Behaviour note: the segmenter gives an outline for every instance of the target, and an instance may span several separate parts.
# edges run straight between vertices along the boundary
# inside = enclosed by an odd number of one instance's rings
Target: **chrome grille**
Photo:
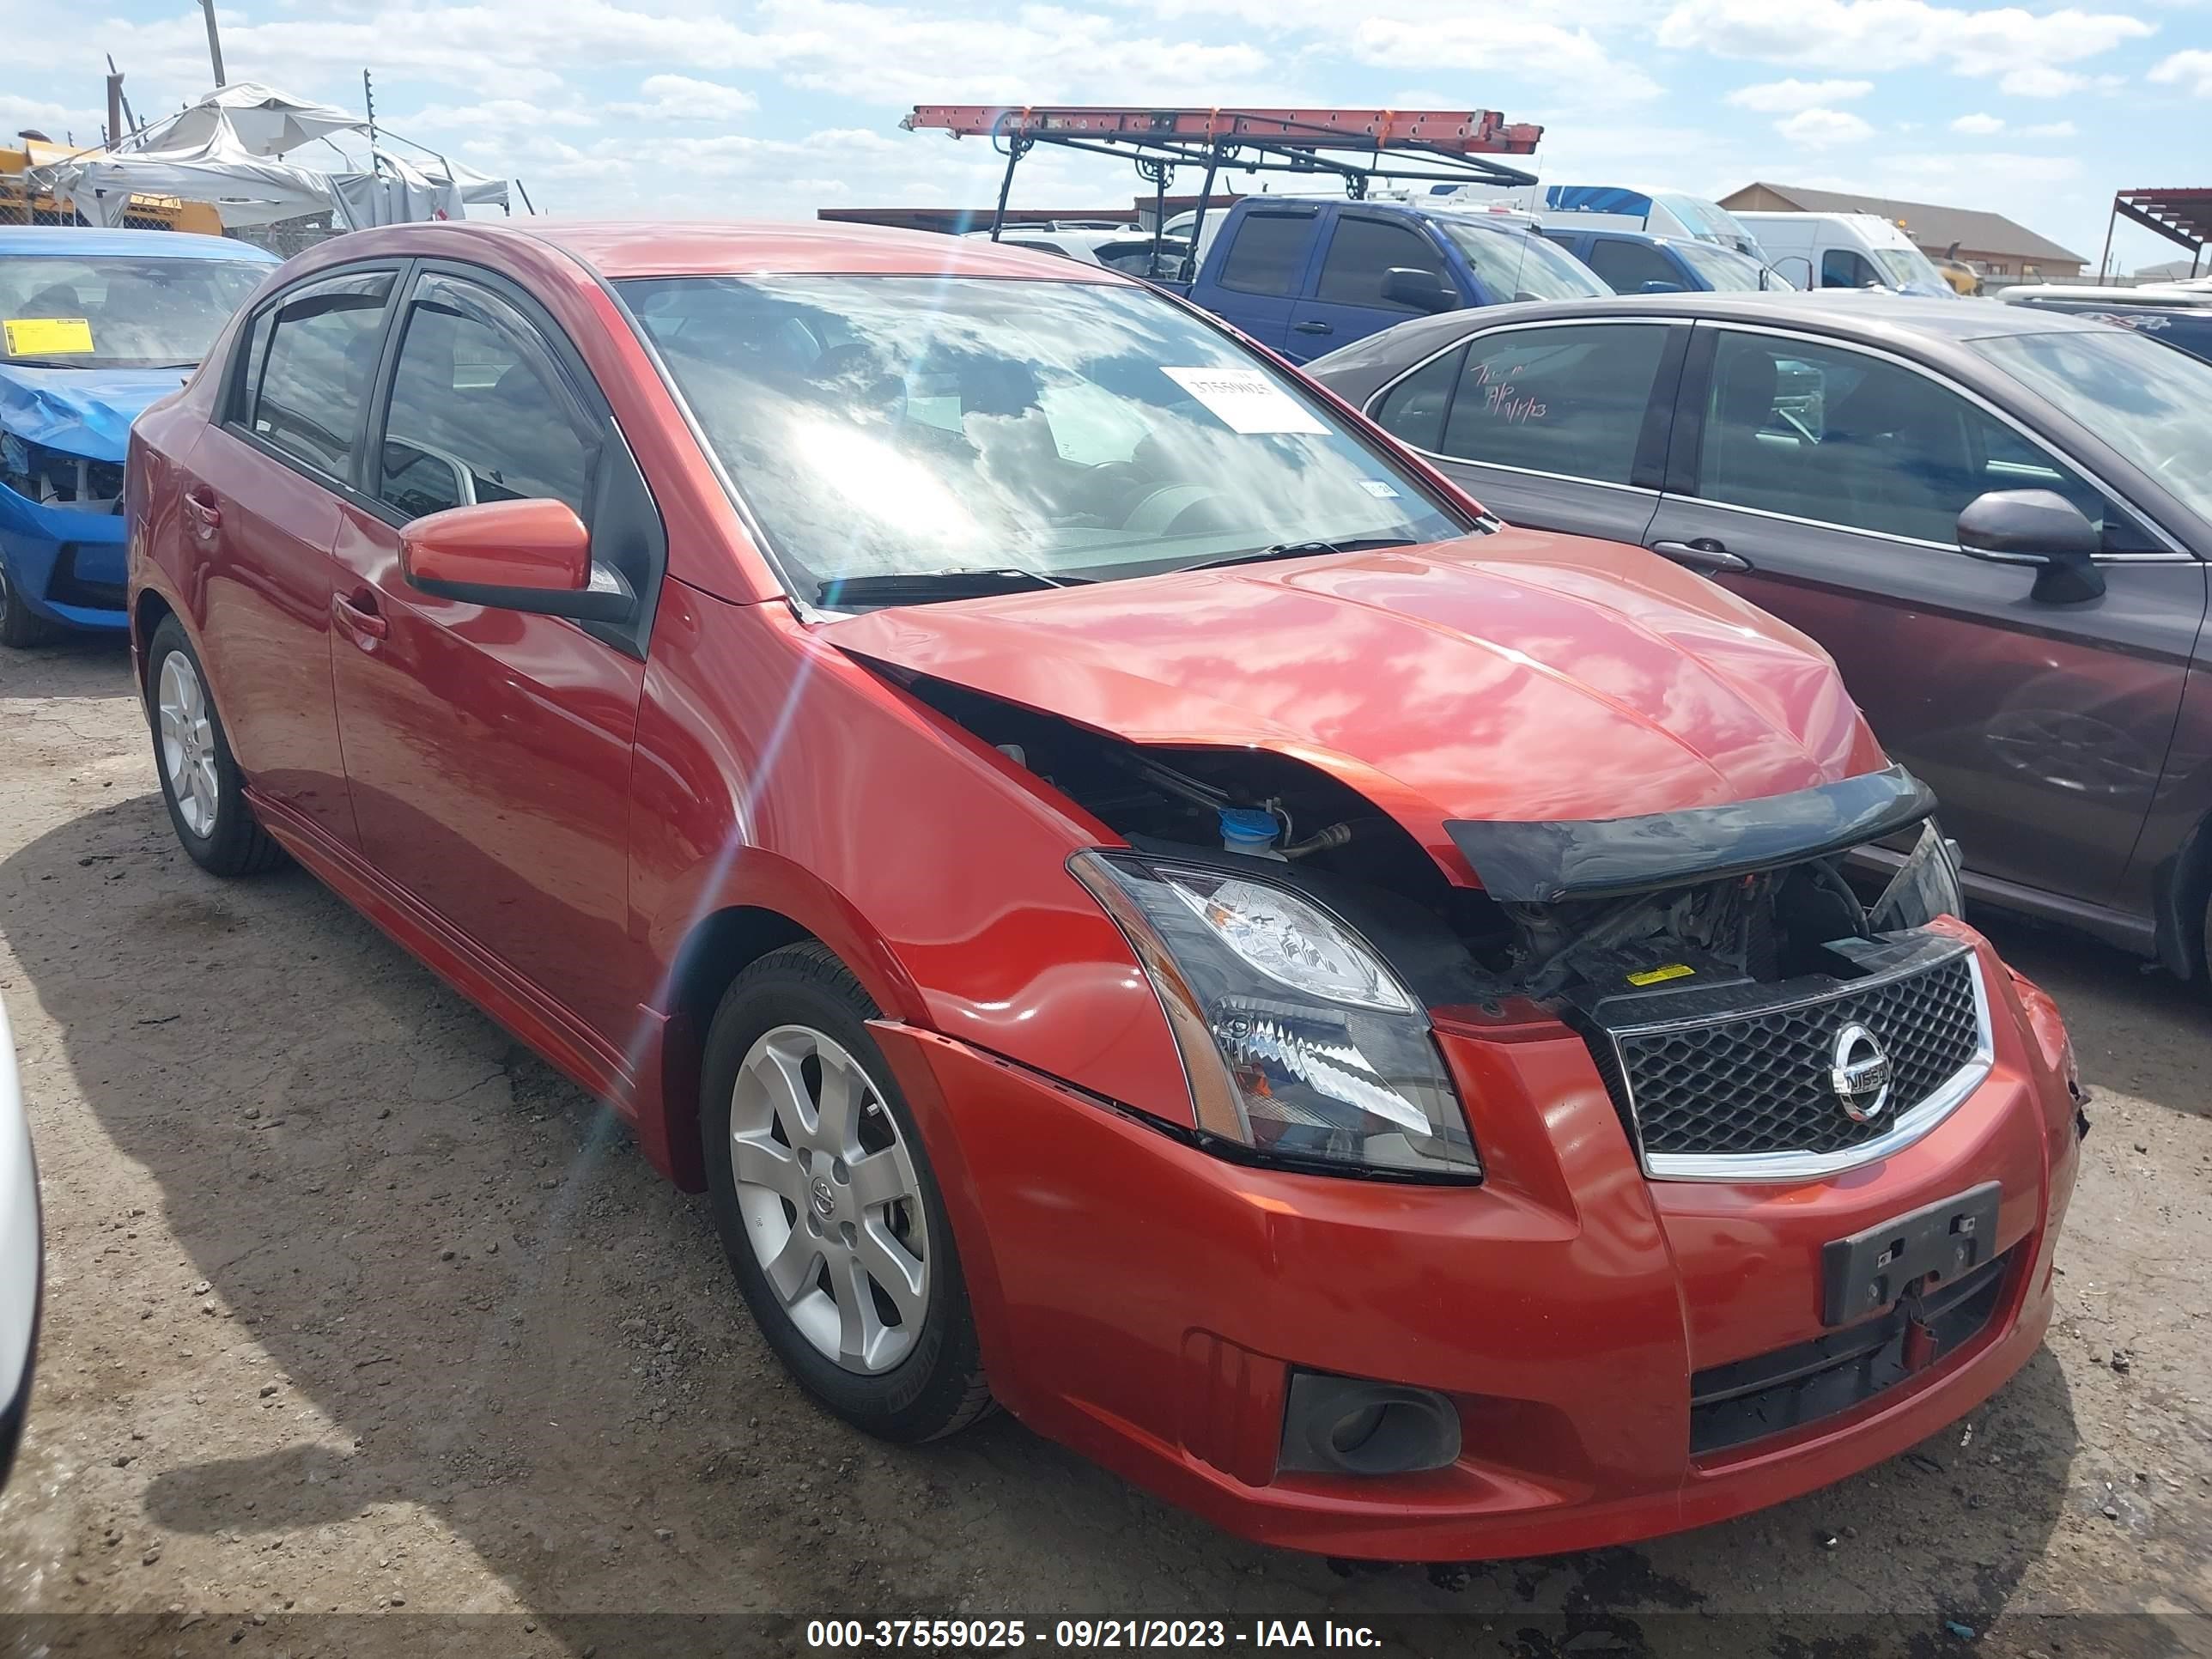
[[[1591,1033],[1605,1079],[1639,1143],[1648,1170],[1656,1176],[1814,1175],[1878,1156],[1925,1131],[1985,1075],[1990,1063],[1987,1018],[1975,957],[1964,948],[1887,976],[1838,985],[1832,991],[1698,1017],[1614,1026]],[[1830,1080],[1838,1036],[1852,1024],[1866,1027],[1889,1058],[1891,1091],[1880,1115],[1859,1121],[1846,1112]]]

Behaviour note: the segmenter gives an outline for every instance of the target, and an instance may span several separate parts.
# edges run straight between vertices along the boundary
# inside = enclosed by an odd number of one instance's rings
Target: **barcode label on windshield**
[[[1251,434],[1324,434],[1328,429],[1261,369],[1248,368],[1180,368],[1163,366],[1162,370],[1236,433]]]

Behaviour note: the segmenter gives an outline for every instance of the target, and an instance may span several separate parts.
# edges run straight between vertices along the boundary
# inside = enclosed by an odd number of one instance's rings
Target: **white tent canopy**
[[[334,143],[337,135],[368,135],[368,121],[335,106],[302,101],[256,83],[242,82],[222,88],[171,118],[143,128],[112,151],[88,153],[38,170],[38,185],[70,200],[87,222],[120,225],[131,195],[172,197],[213,204],[228,228],[256,228],[326,210],[341,228],[463,216],[465,204],[508,205],[508,183],[428,154],[404,159],[380,144],[368,147],[365,161],[349,155]],[[310,167],[284,157],[317,140],[335,165]]]
[[[250,155],[275,158],[330,134],[367,130],[366,119],[335,106],[303,101],[257,82],[241,82],[222,87],[182,111],[130,134],[113,149],[119,153],[195,150],[224,137]]]

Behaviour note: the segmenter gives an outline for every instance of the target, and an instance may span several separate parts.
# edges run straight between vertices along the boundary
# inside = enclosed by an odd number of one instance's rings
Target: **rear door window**
[[[350,481],[358,431],[381,345],[386,313],[396,273],[382,270],[339,275],[295,291],[258,322],[250,342],[240,404],[246,428],[259,440],[339,482]]]
[[[1316,220],[1312,214],[1252,212],[1247,215],[1225,254],[1218,283],[1221,288],[1259,295],[1288,295],[1304,273]]]
[[[1616,484],[1629,484],[1639,440],[1666,344],[1666,325],[1606,323],[1502,330],[1471,340],[1444,413],[1439,453],[1456,459]]]
[[[586,415],[538,331],[507,302],[479,285],[440,274],[421,281],[407,315],[393,374],[380,460],[377,497],[404,519],[476,502],[530,498],[559,499],[584,516],[599,440],[598,424]]]
[[[1382,291],[1385,271],[1396,267],[1422,270],[1448,286],[1455,286],[1439,249],[1407,224],[1344,212],[1339,216],[1325,255],[1314,298],[1321,301],[1420,314],[1420,308],[1385,298]]]

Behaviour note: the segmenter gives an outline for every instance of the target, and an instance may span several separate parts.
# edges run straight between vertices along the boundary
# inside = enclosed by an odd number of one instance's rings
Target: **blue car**
[[[1625,295],[1666,292],[1744,291],[1791,289],[1795,285],[1752,256],[1710,241],[1641,232],[1547,225],[1542,234],[1570,252],[1617,292]]]
[[[120,629],[126,624],[123,474],[129,428],[137,414],[187,380],[229,317],[279,261],[266,252],[236,240],[167,231],[0,226],[0,645],[35,645],[56,629]]]

